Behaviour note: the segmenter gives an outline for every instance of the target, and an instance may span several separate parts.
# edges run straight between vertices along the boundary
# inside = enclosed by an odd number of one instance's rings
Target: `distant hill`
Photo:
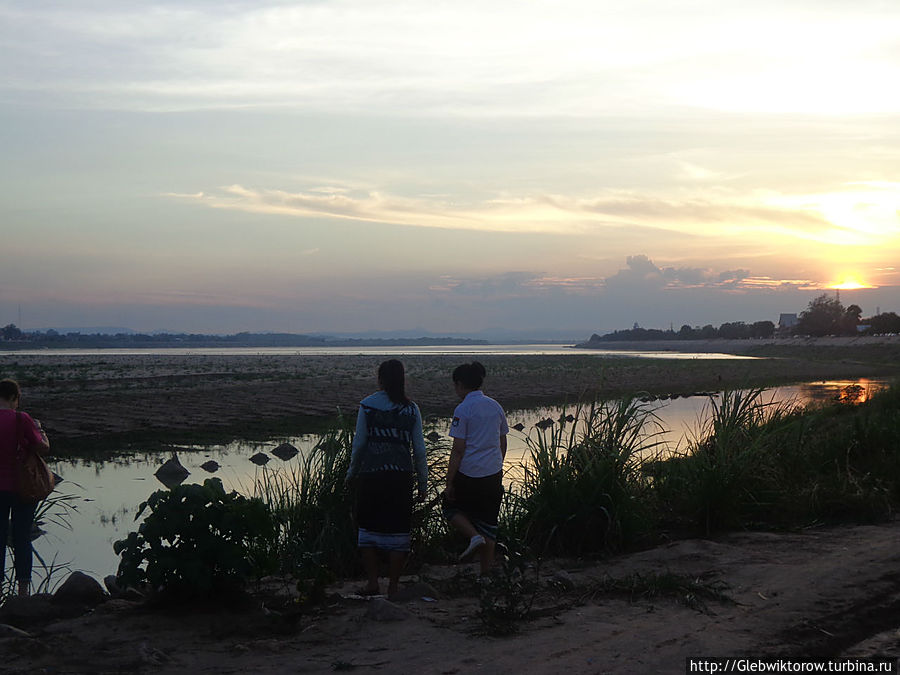
[[[345,347],[400,346],[473,345],[489,344],[486,340],[452,337],[380,338],[339,338],[287,333],[256,333],[244,332],[231,335],[217,335],[170,333],[149,334],[130,332],[121,332],[116,334],[71,332],[61,333],[55,330],[28,332],[20,331],[11,325],[6,327],[0,339],[0,350],[17,350],[39,348],[67,349],[163,348],[266,347]]]

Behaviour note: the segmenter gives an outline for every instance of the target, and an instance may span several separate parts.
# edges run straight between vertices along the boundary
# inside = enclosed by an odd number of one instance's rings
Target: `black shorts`
[[[453,479],[454,499],[450,501],[444,498],[442,508],[444,517],[449,520],[459,513],[464,514],[479,533],[496,541],[499,512],[503,496],[502,479],[502,471],[485,477],[474,478],[458,472]]]

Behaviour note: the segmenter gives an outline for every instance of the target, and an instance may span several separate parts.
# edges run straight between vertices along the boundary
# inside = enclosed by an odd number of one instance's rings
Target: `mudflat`
[[[13,353],[0,354],[0,375],[17,379],[23,387],[22,408],[41,419],[53,441],[92,441],[118,439],[134,434],[163,439],[193,436],[306,431],[314,418],[329,419],[342,412],[354,415],[358,401],[376,388],[375,371],[383,355],[130,355],[25,355]],[[478,356],[489,372],[483,389],[509,409],[611,398],[643,392],[659,395],[819,380],[893,376],[900,372],[896,343],[828,348],[794,343],[749,345],[764,359],[693,359],[673,360],[605,356],[589,352],[558,355]],[[470,357],[433,355],[400,356],[407,368],[408,393],[427,415],[448,415],[457,402],[449,379],[453,368]],[[728,349],[727,341],[711,341],[708,351]],[[737,341],[746,353],[748,341]]]

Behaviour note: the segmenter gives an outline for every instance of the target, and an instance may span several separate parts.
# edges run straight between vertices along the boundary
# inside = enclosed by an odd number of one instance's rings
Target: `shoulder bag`
[[[20,430],[20,415],[17,411],[16,418],[17,460],[16,465],[16,493],[22,501],[33,502],[38,502],[46,498],[53,490],[55,486],[55,479],[47,464],[39,454],[24,444],[24,440]]]

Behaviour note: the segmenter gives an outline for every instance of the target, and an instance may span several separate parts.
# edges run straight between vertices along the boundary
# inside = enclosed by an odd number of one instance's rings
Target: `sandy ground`
[[[156,435],[178,444],[209,433],[305,432],[312,418],[333,417],[340,409],[354,415],[359,400],[375,389],[375,371],[383,356],[166,355],[32,356],[4,353],[0,355],[0,375],[18,379],[24,388],[22,408],[42,420],[52,441],[61,442],[63,450],[67,441],[109,440],[132,434]],[[686,394],[719,389],[838,378],[880,377],[900,372],[898,359],[860,361],[845,357],[814,360],[795,357],[746,360],[670,360],[604,357],[591,354],[548,356],[482,356],[488,372],[484,390],[509,409],[577,402],[641,392]],[[403,356],[408,371],[408,392],[426,414],[449,414],[457,402],[450,384],[451,369],[466,359],[456,356]]]
[[[150,611],[123,601],[110,601],[85,617],[26,627],[32,637],[0,637],[1,673],[324,673],[339,670],[393,673],[684,673],[686,656],[828,658],[900,655],[900,524],[827,528],[787,534],[740,533],[713,540],[686,540],[597,563],[554,561],[541,565],[541,581],[531,620],[522,622],[518,633],[509,637],[487,637],[480,628],[477,593],[463,566],[423,568],[419,578],[437,588],[435,603],[417,597],[402,605],[405,617],[394,622],[369,617],[377,601],[346,598],[352,585],[331,587],[332,598],[321,608],[290,616],[267,613],[258,607],[236,611]],[[603,578],[623,579],[667,571],[710,586],[721,583],[726,597],[691,605],[688,595],[645,597],[598,591]],[[551,587],[547,581],[560,569],[566,570],[575,586],[566,591]],[[279,601],[270,596],[268,606],[279,607]]]

